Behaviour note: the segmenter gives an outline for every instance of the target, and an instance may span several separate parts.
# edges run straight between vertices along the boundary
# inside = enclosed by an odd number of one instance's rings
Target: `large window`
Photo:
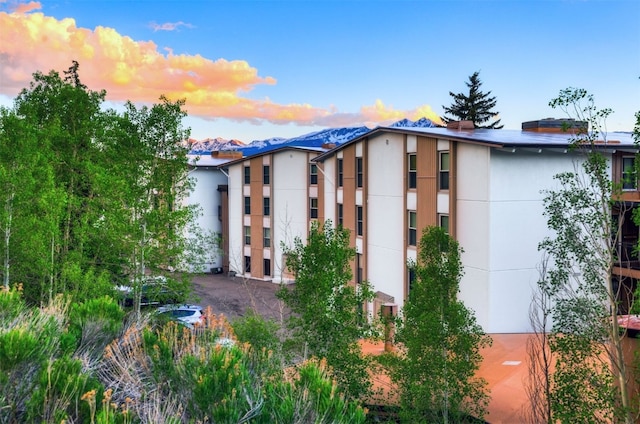
[[[361,157],[356,157],[356,179],[357,187],[359,188],[363,187],[363,158]]]
[[[318,199],[316,198],[310,198],[310,218],[313,219],[317,219],[318,217]]]
[[[635,166],[635,157],[622,157],[622,188],[625,190],[632,190],[637,188],[637,176]]]
[[[250,197],[246,196],[245,198],[244,196],[244,214],[249,215],[251,214],[251,204]]]
[[[249,226],[244,226],[244,244],[246,245],[250,245],[251,243],[251,227]]]
[[[338,203],[337,206],[337,224],[341,226],[345,225],[344,224],[343,217],[344,216],[343,205],[342,203]]]
[[[263,215],[266,216],[270,216],[270,198],[268,197],[264,197],[263,200]]]
[[[268,248],[271,247],[271,232],[270,228],[263,228],[263,247],[264,247]]]
[[[363,207],[361,206],[356,206],[356,228],[357,232],[355,233],[359,236],[363,236]]]
[[[415,153],[408,155],[408,179],[407,183],[409,189],[413,189],[417,188],[417,157]]]
[[[318,183],[318,172],[317,165],[315,164],[310,164],[310,185],[317,185]]]
[[[343,184],[343,159],[339,158],[338,160],[337,158],[337,186],[342,188]]]
[[[270,183],[270,166],[268,165],[263,165],[263,184],[265,185],[269,185]]]
[[[250,166],[244,166],[244,184],[250,184]]]
[[[408,244],[411,246],[417,246],[417,213],[414,211],[408,211]]]
[[[449,181],[450,161],[450,157],[449,152],[439,152],[439,190],[449,190]]]

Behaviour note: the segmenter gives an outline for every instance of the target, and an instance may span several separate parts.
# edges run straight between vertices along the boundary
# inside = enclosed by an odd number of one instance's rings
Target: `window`
[[[339,158],[338,160],[337,158],[337,183],[338,187],[342,187],[343,185],[343,159]]]
[[[269,248],[270,246],[271,248],[271,233],[270,228],[263,228],[263,247]]]
[[[250,245],[251,243],[251,227],[247,226],[244,226],[244,244],[246,245]]]
[[[268,197],[264,197],[263,200],[263,215],[266,216],[270,216],[270,198]]]
[[[417,246],[417,213],[414,211],[409,211],[408,216],[408,244],[411,246]]]
[[[310,218],[313,219],[317,219],[318,217],[318,199],[316,198],[310,198]]]
[[[341,226],[343,226],[343,204],[339,203],[338,205],[337,203],[337,224]]]
[[[439,215],[439,225],[448,235],[449,233],[449,216],[447,215]]]
[[[357,187],[359,188],[363,187],[363,158],[361,157],[356,157],[356,177]]]
[[[249,215],[251,212],[251,206],[250,197],[246,196],[248,197],[244,197],[244,214]]]
[[[408,154],[408,188],[413,189],[417,188],[417,159],[416,154]]]
[[[408,267],[407,286],[407,294],[409,295],[411,291],[416,280],[416,275],[415,268],[411,267],[409,269]]]
[[[439,190],[449,190],[449,173],[450,167],[449,158],[450,160],[449,152],[440,152],[439,159]]]
[[[356,231],[357,236],[362,236],[363,234],[363,207],[361,206],[356,206],[356,227],[357,233]]]
[[[263,272],[264,276],[271,276],[271,263],[270,259],[264,259],[263,262]]]
[[[357,270],[356,281],[359,285],[363,282],[363,277],[362,258],[362,254],[356,254],[356,272]]]
[[[246,274],[251,272],[251,257],[249,256],[244,256],[244,266]]]
[[[635,166],[635,161],[634,157],[622,157],[622,188],[625,190],[632,190],[637,188],[637,178]]]
[[[270,166],[268,165],[263,165],[263,184],[265,185],[269,185],[270,183]]]
[[[318,172],[317,165],[315,164],[311,164],[310,167],[310,185],[317,185],[318,183]]]
[[[244,184],[250,184],[250,166],[244,166]]]

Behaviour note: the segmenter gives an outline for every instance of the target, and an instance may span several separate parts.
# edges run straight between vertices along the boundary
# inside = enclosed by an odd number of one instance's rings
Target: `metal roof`
[[[463,130],[439,128],[405,127],[377,127],[364,134],[338,146],[326,153],[319,156],[313,160],[321,161],[347,146],[351,144],[373,136],[385,133],[398,133],[432,137],[470,143],[487,145],[498,148],[569,148],[572,144],[573,133],[551,133],[515,130],[493,129],[485,129]],[[637,151],[638,147],[634,141],[631,133],[619,132],[607,133],[606,143],[601,143],[602,140],[598,140],[597,146],[602,149],[609,150],[623,149]]]
[[[329,149],[318,147],[296,146],[287,145],[275,149],[271,149],[259,152],[253,155],[248,156],[221,163],[218,167],[232,166],[250,159],[253,158],[259,157],[264,155],[277,153],[290,150],[299,151],[323,153]]]

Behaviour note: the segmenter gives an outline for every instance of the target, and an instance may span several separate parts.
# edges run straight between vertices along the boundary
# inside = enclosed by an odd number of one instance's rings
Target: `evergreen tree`
[[[443,106],[445,113],[454,116],[452,117],[445,116],[441,118],[446,124],[452,121],[463,120],[472,121],[475,128],[501,129],[504,125],[500,125],[500,118],[489,124],[485,124],[500,113],[491,110],[496,106],[496,97],[490,97],[491,91],[485,93],[480,90],[482,83],[479,77],[479,70],[469,77],[469,82],[465,82],[469,90],[468,94],[448,92],[453,99],[453,104],[449,107]]]

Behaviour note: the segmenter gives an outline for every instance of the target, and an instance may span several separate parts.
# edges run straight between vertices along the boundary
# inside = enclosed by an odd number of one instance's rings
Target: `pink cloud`
[[[188,114],[209,119],[223,118],[256,123],[266,121],[277,124],[321,125],[326,126],[361,125],[366,122],[380,123],[405,118],[415,119],[425,116],[439,123],[439,118],[426,104],[412,111],[400,111],[386,106],[379,100],[355,113],[341,113],[333,108],[320,108],[305,103],[277,104],[268,99],[249,99],[243,95],[259,85],[276,85],[276,79],[270,76],[260,76],[257,69],[242,60],[210,59],[197,55],[174,54],[169,48],[162,53],[153,41],[137,41],[120,34],[113,28],[97,27],[93,30],[77,27],[74,19],[55,19],[40,12],[25,13],[40,8],[39,3],[33,2],[13,8],[27,12],[17,13],[0,12],[0,84],[0,93],[12,97],[29,84],[35,71],[48,72],[52,69],[62,73],[75,59],[80,65],[80,76],[87,86],[95,90],[105,89],[109,100],[117,102],[127,100],[137,103],[153,103],[163,94],[172,99],[185,98]],[[187,24],[179,23],[166,24],[165,30]]]

